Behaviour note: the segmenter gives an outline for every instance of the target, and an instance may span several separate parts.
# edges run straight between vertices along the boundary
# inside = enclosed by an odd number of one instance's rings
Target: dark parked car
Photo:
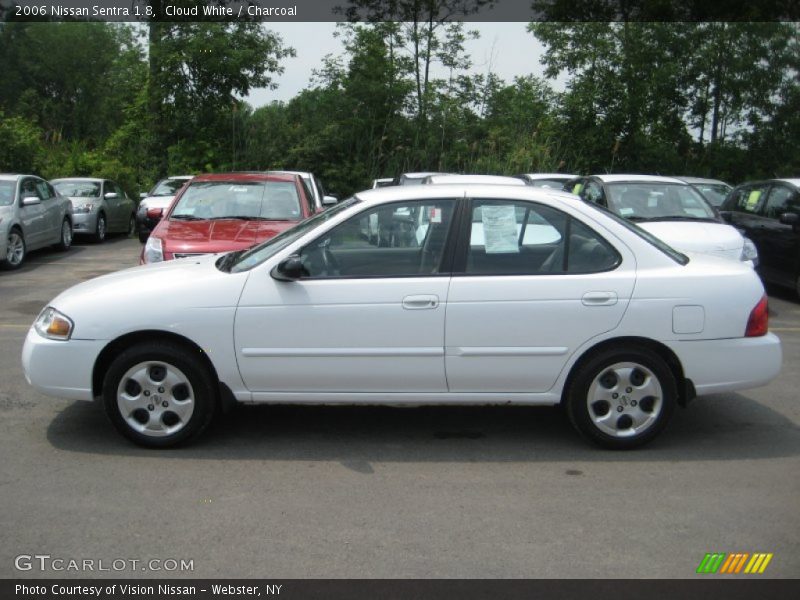
[[[800,178],[778,179],[745,183],[735,188],[729,195],[720,209],[723,218],[744,232],[756,245],[760,259],[758,270],[763,280],[794,289],[800,294]]]

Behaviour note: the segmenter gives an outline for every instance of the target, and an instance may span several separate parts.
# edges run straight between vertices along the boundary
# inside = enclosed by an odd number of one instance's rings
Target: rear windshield
[[[96,198],[100,196],[101,186],[99,182],[85,181],[56,181],[52,184],[61,195],[70,197],[89,198]]]
[[[294,182],[272,181],[242,182],[204,181],[191,183],[179,199],[170,216],[171,219],[234,219],[257,220],[292,221],[300,220],[302,216],[297,188]]]
[[[605,215],[618,223],[665,254],[674,261],[682,265],[688,264],[689,260],[687,256],[676,250],[649,232],[638,226],[634,223],[613,213],[604,207],[591,203],[586,203],[588,207],[600,211]]]

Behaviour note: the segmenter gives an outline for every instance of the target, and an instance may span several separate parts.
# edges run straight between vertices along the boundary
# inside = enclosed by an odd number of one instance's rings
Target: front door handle
[[[439,303],[439,298],[435,295],[412,295],[403,298],[402,305],[404,309],[413,310],[434,309],[438,307]]]
[[[618,300],[617,292],[609,291],[593,291],[585,293],[582,297],[582,304],[586,306],[608,306],[616,304]]]

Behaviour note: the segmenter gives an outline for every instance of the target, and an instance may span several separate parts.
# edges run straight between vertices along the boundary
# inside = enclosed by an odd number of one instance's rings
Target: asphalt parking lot
[[[770,290],[771,328],[783,339],[784,359],[782,374],[766,388],[703,398],[678,411],[669,428],[650,446],[634,452],[606,452],[584,443],[557,410],[538,408],[459,408],[243,407],[222,419],[195,445],[178,450],[148,451],[132,446],[112,429],[99,405],[43,397],[25,383],[19,358],[29,323],[52,297],[73,283],[138,263],[139,242],[115,236],[100,246],[79,241],[68,254],[46,250],[31,254],[24,269],[0,277],[0,577],[163,576],[309,578],[370,577],[566,577],[693,577],[706,552],[770,552],[774,557],[761,577],[800,576],[800,304],[789,291]],[[80,560],[193,560],[193,572],[127,570],[106,572],[15,570],[15,557],[21,554]]]

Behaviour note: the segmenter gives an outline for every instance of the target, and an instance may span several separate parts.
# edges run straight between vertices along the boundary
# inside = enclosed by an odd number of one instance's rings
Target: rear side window
[[[749,186],[738,189],[733,192],[730,204],[730,210],[738,212],[749,213],[753,214],[757,213],[762,205],[767,186],[764,185],[760,186]]]
[[[496,200],[474,200],[469,244],[465,272],[469,274],[492,275],[532,275],[570,273],[591,273],[611,270],[620,263],[621,257],[610,244],[590,228],[567,214],[553,208],[533,203]]]

